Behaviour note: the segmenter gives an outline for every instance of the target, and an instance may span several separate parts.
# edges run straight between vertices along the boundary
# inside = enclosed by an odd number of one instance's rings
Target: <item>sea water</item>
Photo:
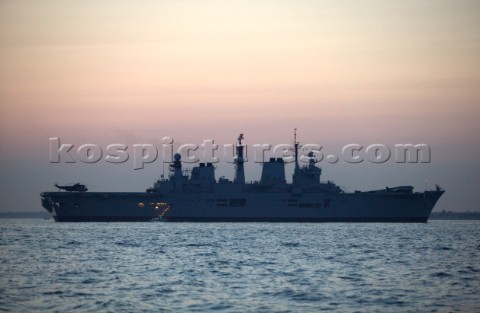
[[[1,219],[0,224],[0,311],[11,312],[288,312],[480,312],[480,221],[431,221],[426,224],[281,223],[56,223],[52,220],[32,219]]]

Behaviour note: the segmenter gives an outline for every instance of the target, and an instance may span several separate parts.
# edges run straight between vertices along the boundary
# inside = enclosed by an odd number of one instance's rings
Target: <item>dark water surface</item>
[[[313,312],[323,311],[354,312],[480,312],[480,221],[431,221],[427,224],[367,224],[329,223],[323,224],[269,223],[55,223],[51,220],[30,219],[2,219],[0,225],[0,311],[25,312],[83,312],[87,311],[116,312]]]

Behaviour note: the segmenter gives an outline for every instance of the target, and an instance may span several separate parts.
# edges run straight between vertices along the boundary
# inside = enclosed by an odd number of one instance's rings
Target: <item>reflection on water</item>
[[[431,221],[427,224],[347,224],[193,223],[55,223],[51,220],[0,219],[0,310],[16,312],[27,311],[110,311],[221,312],[310,312],[322,310],[349,312],[427,312],[469,312],[480,311],[479,291],[480,285],[480,221]]]

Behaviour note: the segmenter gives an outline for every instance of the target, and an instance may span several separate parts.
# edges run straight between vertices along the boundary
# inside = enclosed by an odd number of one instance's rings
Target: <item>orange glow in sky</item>
[[[435,164],[426,172],[449,190],[462,191],[464,186],[479,185],[479,178],[475,174],[465,182],[463,173],[479,173],[478,166],[480,123],[480,3],[476,1],[250,1],[5,1],[0,2],[0,145],[2,168],[8,168],[1,181],[2,186],[11,186],[1,198],[5,199],[14,188],[11,177],[26,170],[19,160],[35,159],[39,167],[48,162],[45,158],[49,137],[57,136],[80,142],[142,141],[147,142],[167,135],[195,142],[212,137],[223,143],[233,141],[239,133],[245,133],[247,140],[262,142],[289,142],[293,127],[299,128],[302,140],[325,144],[422,142],[432,145]],[[37,197],[43,186],[62,179],[46,172],[43,184],[32,184],[29,190]],[[462,203],[462,209],[474,210],[480,199],[477,192]],[[453,209],[454,201],[447,193],[441,203],[445,209]]]

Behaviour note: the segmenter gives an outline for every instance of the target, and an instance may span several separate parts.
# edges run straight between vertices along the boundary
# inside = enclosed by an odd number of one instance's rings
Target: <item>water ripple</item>
[[[480,223],[476,221],[434,221],[427,224],[335,224],[204,223],[55,223],[50,220],[0,220],[0,312],[82,312],[89,311],[112,312],[304,312],[330,311],[350,312],[480,312],[478,293],[480,289]]]

